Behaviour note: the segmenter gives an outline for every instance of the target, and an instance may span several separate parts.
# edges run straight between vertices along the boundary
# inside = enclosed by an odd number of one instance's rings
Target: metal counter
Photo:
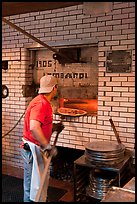
[[[135,177],[134,177],[122,188],[116,187],[114,186],[108,191],[106,195],[102,200],[101,202],[135,202]]]
[[[116,176],[115,184],[113,185],[120,187],[123,179],[131,177],[130,176],[131,170],[132,156],[130,151],[126,150],[125,152],[124,159],[121,163],[108,166],[104,165],[104,166],[97,165],[93,165],[93,163],[87,161],[85,155],[82,155],[81,157],[74,161],[74,201],[77,202],[81,202],[84,200],[86,200],[86,202],[90,200],[87,195],[86,192],[86,188],[89,182],[89,177],[91,170],[93,170],[98,169],[102,171],[106,171],[106,175],[108,171],[109,172],[113,172],[117,175]],[[118,188],[119,192],[121,189],[122,188]],[[113,192],[114,194],[114,189]],[[103,200],[102,202],[104,202]],[[124,192],[125,194],[125,191]]]

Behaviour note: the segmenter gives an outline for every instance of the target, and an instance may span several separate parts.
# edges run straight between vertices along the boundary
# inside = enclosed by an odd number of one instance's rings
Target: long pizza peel
[[[35,202],[39,202],[39,201],[43,188],[46,178],[50,164],[52,157],[52,155],[49,155],[47,160],[46,163],[44,171],[42,175],[41,182],[40,186],[35,199]],[[55,146],[60,132],[57,132],[53,145],[54,148]]]

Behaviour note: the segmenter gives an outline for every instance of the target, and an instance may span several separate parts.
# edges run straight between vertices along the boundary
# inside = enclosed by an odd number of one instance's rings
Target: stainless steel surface
[[[101,202],[135,202],[135,191],[133,191],[126,189],[121,188],[113,186],[107,193],[105,197],[103,198]]]
[[[130,190],[135,191],[135,177],[133,177],[128,183],[124,185],[123,189],[127,189]]]

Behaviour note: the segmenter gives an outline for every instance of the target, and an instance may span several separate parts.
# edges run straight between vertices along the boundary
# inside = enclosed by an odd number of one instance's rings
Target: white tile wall
[[[111,116],[112,118],[123,144],[128,148],[134,150],[135,140],[135,56],[135,2],[114,2],[112,12],[111,12],[97,16],[83,14],[83,5],[69,7],[60,9],[16,15],[7,17],[9,20],[47,44],[61,42],[65,41],[69,43],[70,40],[76,41],[95,39],[98,41],[98,81],[98,110],[97,117],[91,117],[83,116],[79,118],[68,118],[64,121],[65,127],[59,138],[57,145],[79,149],[84,149],[85,142],[91,142],[94,140],[116,140],[113,130],[112,130],[108,121]],[[2,60],[9,60],[9,69],[6,71],[2,70],[2,84],[6,84],[9,89],[9,96],[2,100],[2,136],[6,133],[17,123],[31,99],[31,97],[24,98],[22,94],[22,85],[27,84],[31,84],[32,80],[32,70],[29,66],[29,54],[28,50],[24,48],[26,44],[30,44],[35,43],[30,39],[4,23],[2,23]],[[23,125],[23,118],[11,133],[10,133],[2,139],[2,161],[10,165],[22,167],[22,160],[19,151],[21,142]],[[132,49],[132,73],[126,73],[116,74],[112,73],[106,73],[105,60],[106,62],[106,51],[111,50],[122,50]],[[57,116],[53,116],[55,121],[59,121],[61,119]],[[106,82],[106,86],[104,86],[104,82]],[[112,80],[110,82],[110,76]],[[54,140],[54,134],[52,140]]]

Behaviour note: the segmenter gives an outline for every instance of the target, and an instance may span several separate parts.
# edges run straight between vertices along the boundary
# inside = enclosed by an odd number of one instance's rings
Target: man
[[[46,162],[45,156],[43,152],[47,151],[51,151],[51,154],[54,154],[53,148],[51,148],[50,141],[53,129],[53,115],[52,111],[51,100],[56,96],[57,92],[57,80],[54,76],[50,75],[44,75],[40,80],[39,95],[34,98],[30,103],[26,111],[24,120],[23,141],[21,147],[21,153],[24,160],[24,202],[31,202],[35,201],[36,196],[40,186],[40,181]],[[48,183],[49,175],[48,173],[45,184],[46,185],[41,196],[41,200],[39,201],[46,202]],[[55,130],[61,132],[64,127],[60,122],[60,126],[55,125]]]

